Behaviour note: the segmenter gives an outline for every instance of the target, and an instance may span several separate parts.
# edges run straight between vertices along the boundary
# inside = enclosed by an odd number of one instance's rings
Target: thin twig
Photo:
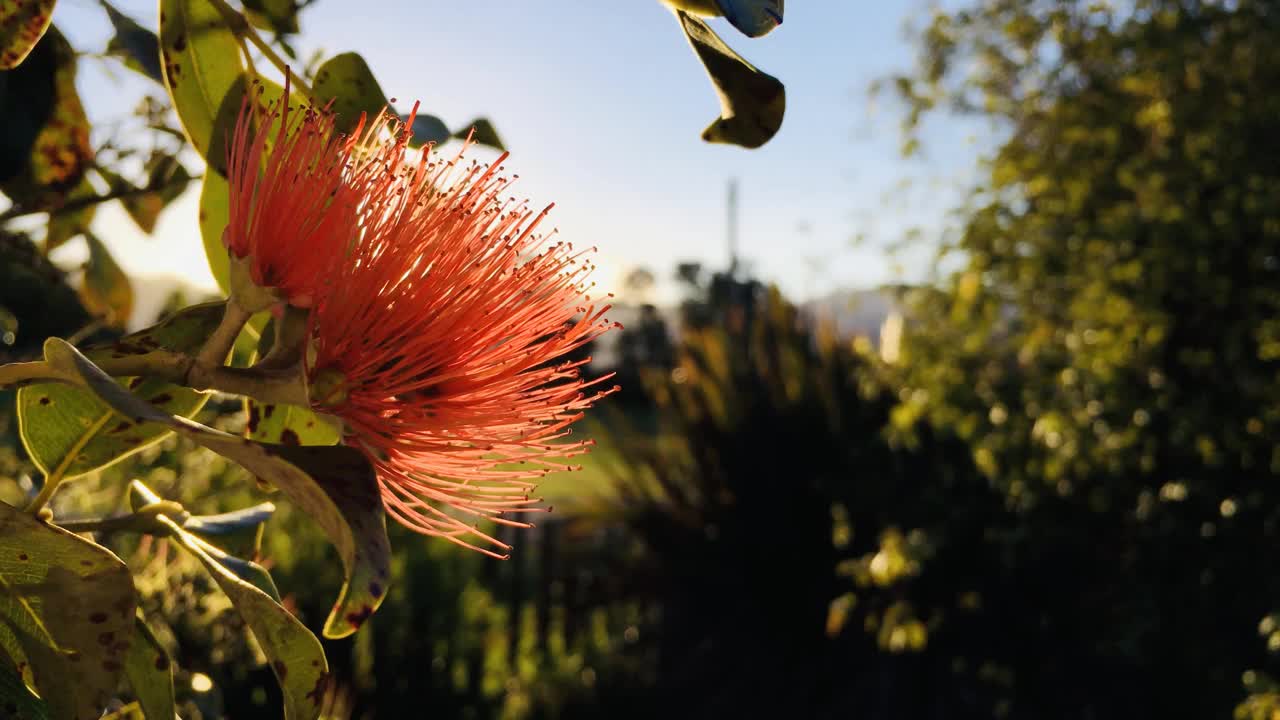
[[[71,199],[57,207],[33,210],[26,210],[16,205],[0,213],[0,224],[18,218],[47,213],[51,215],[73,212],[91,206],[115,200],[122,199],[164,191],[172,186],[180,186],[195,180],[199,180],[203,176],[190,176],[182,179],[172,179],[156,186],[116,188],[104,194]]]
[[[300,75],[291,73],[288,62],[277,53],[273,47],[258,34],[243,15],[224,0],[210,0],[215,7],[221,12],[235,34],[243,36],[256,46],[266,59],[272,63],[281,73],[290,77],[292,85],[308,97],[312,99],[313,95],[311,88]]]

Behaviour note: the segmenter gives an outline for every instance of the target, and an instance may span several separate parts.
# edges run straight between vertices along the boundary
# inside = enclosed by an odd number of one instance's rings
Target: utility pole
[[[738,250],[738,186],[736,178],[731,178],[728,182],[727,207],[727,237],[729,260],[729,270],[731,276],[736,274],[739,265]]]

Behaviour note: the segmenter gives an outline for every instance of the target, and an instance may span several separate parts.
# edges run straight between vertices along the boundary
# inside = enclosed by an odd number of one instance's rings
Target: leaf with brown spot
[[[299,447],[261,444],[213,429],[187,419],[170,415],[139,398],[110,378],[72,346],[53,337],[45,343],[45,360],[53,369],[67,377],[74,376],[119,413],[136,421],[161,424],[238,463],[264,481],[275,485],[317,523],[337,549],[345,570],[346,580],[324,629],[325,636],[335,638],[350,635],[385,599],[369,592],[371,587],[385,588],[390,576],[390,545],[386,533],[385,516],[374,468],[363,454],[351,447]]]
[[[0,0],[0,70],[10,70],[21,64],[46,32],[50,24],[56,0]]]
[[[88,391],[63,384],[48,383],[28,386],[18,390],[17,411],[20,433],[29,457],[46,476],[55,473],[64,478],[72,478],[106,467],[163,439],[169,431],[161,426],[136,423],[118,414]],[[190,307],[154,326],[130,335],[111,345],[86,350],[91,357],[104,357],[118,352],[141,353],[153,348],[187,352],[199,347],[221,320],[222,303],[208,303]],[[162,407],[168,412],[185,416],[195,415],[208,399],[207,394],[156,380],[135,378],[129,381],[135,392],[155,403],[165,397]]]
[[[124,660],[124,670],[145,718],[175,718],[175,704],[172,667],[168,654],[138,611],[136,615],[134,641],[126,653]]]
[[[180,527],[172,519],[162,515],[157,519],[169,529],[170,536],[199,560],[231,602],[252,632],[273,670],[281,687],[284,700],[284,715],[286,719],[316,718],[320,709],[319,702],[309,697],[310,690],[327,675],[328,667],[320,641],[307,630],[305,626],[274,599],[255,586],[240,579],[209,553],[209,545]]]
[[[312,86],[312,93],[318,104],[323,105],[332,100],[331,110],[336,114],[336,127],[343,132],[352,131],[364,113],[370,120],[387,105],[387,99],[366,61],[358,53],[348,52],[330,58],[318,68]]]
[[[161,0],[159,36],[165,83],[184,130],[193,145],[212,168],[225,165],[225,136],[232,127],[241,104],[245,85],[245,71],[239,45],[223,17],[209,0]]]
[[[16,155],[7,147],[0,162],[2,189],[16,205],[25,211],[56,209],[77,186],[94,157],[89,137],[89,123],[76,88],[76,53],[55,26],[51,27],[25,63],[6,78],[5,125],[18,125],[20,132],[29,132],[33,127],[38,129],[26,151]],[[51,103],[43,105],[46,97],[31,97],[30,93],[51,98]]]
[[[6,633],[0,644],[15,662],[28,662],[33,688],[47,704],[53,719],[97,719],[116,689],[125,652],[132,646],[136,597],[129,569],[107,549],[0,503],[0,613]],[[15,643],[20,647],[21,659],[13,657]],[[109,633],[111,642],[103,644],[99,639]],[[20,553],[28,556],[26,560],[18,560]]]

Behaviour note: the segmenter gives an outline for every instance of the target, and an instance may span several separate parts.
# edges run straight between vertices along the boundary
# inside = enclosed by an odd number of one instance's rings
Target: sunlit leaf
[[[218,431],[181,417],[170,415],[137,397],[111,379],[67,342],[52,337],[45,344],[45,361],[59,373],[76,375],[82,383],[117,411],[135,421],[162,424],[245,467],[262,480],[276,486],[318,524],[338,550],[347,578],[325,626],[326,637],[342,637],[356,631],[384,600],[389,576],[389,545],[385,525],[385,518],[374,468],[360,451],[347,447],[305,447],[263,444]]]
[[[387,105],[387,99],[366,61],[358,53],[348,52],[333,57],[326,61],[318,68],[312,87],[314,98],[321,106],[333,100],[331,108],[336,116],[336,125],[339,130],[350,131],[360,120],[362,113],[371,118]]]
[[[89,139],[89,124],[76,88],[76,57],[72,48],[56,27],[50,27],[27,61],[17,69],[0,74],[0,83],[5,89],[0,111],[8,134],[8,124],[13,123],[18,140],[25,140],[34,126],[37,130],[26,152],[0,160],[1,189],[20,207],[26,210],[40,210],[57,207],[80,181],[94,158]],[[21,143],[15,143],[13,149],[18,150]]]
[[[170,536],[201,562],[227,597],[253,633],[281,687],[284,700],[284,715],[286,719],[316,718],[325,692],[330,681],[327,662],[320,642],[302,623],[265,592],[235,575],[209,553],[207,544],[185,531],[169,518],[161,516],[160,521],[170,527]]]
[[[775,78],[760,71],[731,49],[701,20],[685,12],[676,12],[689,43],[703,64],[715,88],[721,104],[721,116],[704,130],[702,137],[706,142],[733,144],[749,148],[757,148],[769,141],[780,129],[785,111],[785,87]]]
[[[155,33],[143,27],[122,13],[106,0],[100,0],[116,33],[107,45],[107,54],[120,57],[126,66],[162,84],[164,80],[160,59],[159,41]]]
[[[254,586],[279,603],[280,594],[272,578],[267,570],[256,563],[231,555],[194,534],[181,540],[185,544],[197,546],[210,558],[241,580]],[[152,504],[161,502],[161,498],[139,481],[133,481],[129,487],[129,501],[135,511]],[[200,521],[192,522],[193,517],[184,513],[184,517],[169,517],[170,520],[185,532],[194,533],[203,525]],[[259,510],[251,509],[252,519],[259,520]],[[167,533],[170,526],[164,525]]]
[[[129,278],[119,266],[99,238],[94,233],[85,233],[89,249],[89,259],[85,269],[81,291],[82,300],[89,311],[105,318],[108,323],[117,326],[123,326],[129,319],[133,306],[133,291]]]
[[[280,404],[261,404],[249,399],[248,404],[248,420],[247,427],[248,437],[256,441],[279,444],[308,446],[321,445],[336,445],[341,439],[339,431],[331,424],[309,409],[299,406]]]
[[[108,550],[9,506],[0,503],[0,614],[11,639],[16,639],[31,667],[36,690],[49,707],[49,716],[56,719],[96,720],[114,693],[133,635],[136,598],[129,569]]]
[[[198,218],[202,241],[208,263],[212,274],[224,294],[229,292],[229,279],[230,265],[227,247],[223,242],[223,233],[228,221],[230,194],[229,184],[226,178],[209,167],[204,174],[200,198]]]
[[[50,24],[56,0],[0,0],[0,70],[12,69],[22,63],[43,36]]]
[[[17,412],[20,432],[30,460],[47,476],[71,478],[106,467],[164,438],[169,431],[161,426],[135,423],[118,414],[88,391],[67,385],[50,383],[25,387],[18,391]],[[209,303],[188,308],[155,326],[127,336],[111,347],[87,351],[91,357],[141,353],[155,349],[191,351],[199,347],[217,325],[222,315],[222,303]],[[155,380],[127,380],[135,393],[171,413],[186,416],[193,416],[207,402],[207,394]]]
[[[49,717],[47,705],[27,687],[17,669],[11,662],[6,662],[7,658],[0,657],[0,705],[4,706],[5,718],[20,718],[30,720],[45,720]]]
[[[175,704],[172,661],[150,628],[138,612],[135,618],[134,641],[124,657],[124,671],[146,718],[160,718],[166,720],[175,717]]]
[[[460,128],[455,136],[463,140],[469,136],[473,142],[500,150],[506,150],[505,146],[491,121],[482,117],[474,120]]]
[[[225,141],[241,106],[245,85],[243,60],[234,35],[210,0],[160,0],[160,43],[165,82],[183,127],[192,144],[212,167],[219,168],[225,164]]]

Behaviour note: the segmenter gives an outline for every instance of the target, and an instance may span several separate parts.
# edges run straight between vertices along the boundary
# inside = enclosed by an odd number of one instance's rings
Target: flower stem
[[[231,297],[226,303],[223,317],[218,327],[210,336],[196,357],[196,363],[220,366],[224,364],[236,340],[244,326],[252,314],[241,306],[235,299]]]
[[[61,478],[61,473],[56,473],[46,477],[44,484],[38,494],[25,508],[25,512],[29,514],[37,515],[43,510],[50,500],[60,484]]]

